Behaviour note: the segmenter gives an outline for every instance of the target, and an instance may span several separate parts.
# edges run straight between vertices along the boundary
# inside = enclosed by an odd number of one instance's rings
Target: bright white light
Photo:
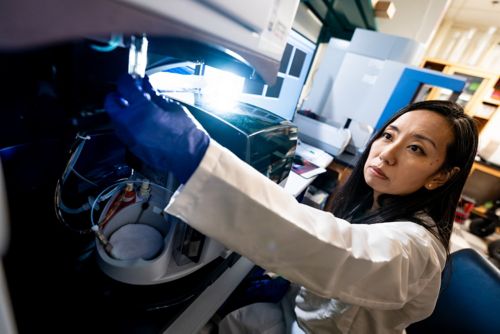
[[[231,111],[236,103],[240,98],[243,88],[244,78],[236,75],[232,73],[217,69],[212,67],[206,66],[204,76],[206,80],[206,86],[202,89],[204,101],[221,111]]]
[[[154,88],[173,98],[189,104],[195,104],[195,98],[194,94],[201,92],[204,104],[209,104],[220,112],[228,111],[229,112],[233,110],[235,105],[240,99],[244,83],[244,78],[231,73],[205,65],[204,76],[192,75],[188,75],[166,72],[158,72],[150,75],[150,81]]]
[[[176,73],[164,72],[158,72],[148,76],[153,87],[160,92],[167,95],[172,98],[189,104],[194,104],[195,100],[194,93],[204,89],[207,85],[204,77],[195,75],[185,75]]]

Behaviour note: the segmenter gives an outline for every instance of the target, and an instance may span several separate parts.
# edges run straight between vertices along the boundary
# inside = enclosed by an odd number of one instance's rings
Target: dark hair
[[[336,193],[332,212],[336,216],[348,220],[352,223],[374,224],[391,221],[410,220],[425,227],[440,240],[448,253],[449,243],[455,211],[463,188],[475,158],[477,148],[478,134],[474,121],[464,113],[463,109],[456,103],[448,101],[429,100],[410,104],[399,111],[380,129],[371,138],[346,183]],[[386,127],[402,115],[415,110],[427,110],[442,115],[449,123],[454,135],[454,141],[447,146],[446,157],[441,169],[447,171],[456,166],[461,170],[455,174],[443,185],[431,191],[423,187],[412,194],[396,196],[386,194],[379,196],[378,200],[380,207],[372,212],[368,211],[373,203],[373,189],[366,183],[363,170],[372,145],[375,140],[381,137]],[[431,225],[419,216],[422,211],[434,220],[435,226]]]

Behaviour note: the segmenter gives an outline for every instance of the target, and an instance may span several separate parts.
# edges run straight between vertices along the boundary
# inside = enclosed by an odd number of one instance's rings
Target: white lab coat
[[[180,218],[199,231],[216,240],[268,270],[274,272],[303,287],[296,298],[295,312],[300,327],[309,333],[401,333],[410,323],[426,318],[434,308],[440,286],[441,272],[444,267],[446,255],[444,248],[436,238],[423,227],[411,222],[403,221],[371,225],[351,224],[328,213],[299,203],[279,186],[272,182],[224,148],[212,140],[205,155],[197,169],[185,186],[176,194],[166,208],[167,212]]]

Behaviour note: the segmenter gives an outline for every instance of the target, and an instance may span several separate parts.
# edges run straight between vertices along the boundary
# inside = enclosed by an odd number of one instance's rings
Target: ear
[[[460,171],[460,167],[454,167],[450,170],[443,170],[439,171],[430,178],[430,180],[423,186],[428,190],[433,190],[445,184],[446,182]]]

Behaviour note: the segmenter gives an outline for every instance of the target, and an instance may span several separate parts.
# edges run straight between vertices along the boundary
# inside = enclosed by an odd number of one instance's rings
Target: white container
[[[185,261],[180,264],[174,259],[176,238],[183,237],[181,233],[175,233],[185,227],[185,223],[176,218],[165,213],[163,209],[170,198],[166,191],[153,186],[151,197],[146,208],[143,202],[137,202],[126,207],[117,212],[108,222],[101,231],[108,240],[112,239],[112,235],[125,225],[134,223],[149,225],[161,234],[163,241],[162,249],[155,257],[150,259],[137,258],[121,260],[116,258],[107,252],[101,243],[96,241],[98,264],[102,271],[112,278],[125,283],[140,285],[152,285],[176,280],[194,272],[213,260],[225,252],[224,246],[212,239],[205,237],[199,260],[195,262],[191,261]],[[104,217],[106,210],[100,216]]]

